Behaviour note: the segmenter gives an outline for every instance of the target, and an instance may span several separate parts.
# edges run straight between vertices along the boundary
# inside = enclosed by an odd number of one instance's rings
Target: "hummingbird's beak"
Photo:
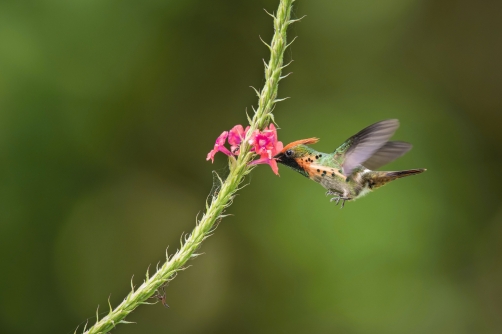
[[[273,157],[274,160],[275,158],[275,160],[280,162],[281,160],[280,158],[284,155],[281,153],[278,154]]]

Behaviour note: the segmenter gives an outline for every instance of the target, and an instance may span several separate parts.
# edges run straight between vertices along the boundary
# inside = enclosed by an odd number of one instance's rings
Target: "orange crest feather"
[[[318,142],[319,140],[319,139],[314,137],[312,138],[311,138],[299,140],[292,142],[285,146],[281,152],[282,153],[283,153],[287,150],[301,144],[306,145],[314,144]]]

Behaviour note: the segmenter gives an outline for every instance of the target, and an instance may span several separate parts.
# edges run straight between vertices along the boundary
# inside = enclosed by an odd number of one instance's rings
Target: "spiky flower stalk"
[[[246,176],[253,167],[248,165],[255,155],[250,149],[248,142],[252,133],[257,129],[262,130],[273,118],[272,110],[277,100],[278,83],[282,79],[281,74],[283,67],[283,60],[284,52],[288,46],[286,36],[288,26],[298,20],[291,20],[290,17],[293,0],[281,0],[276,15],[268,14],[274,18],[274,26],[275,32],[271,44],[267,46],[271,53],[269,62],[265,64],[265,84],[261,92],[256,91],[259,98],[258,106],[252,119],[248,118],[250,125],[250,129],[242,143],[237,159],[229,156],[230,172],[225,181],[218,177],[220,185],[210,197],[210,204],[206,203],[206,211],[198,222],[190,235],[183,240],[180,248],[172,257],[167,256],[167,260],[151,277],[147,271],[145,281],[136,290],[131,282],[132,291],[128,295],[114,310],[110,305],[110,312],[106,316],[99,320],[97,315],[96,323],[86,331],[84,327],[84,334],[106,333],[110,331],[119,323],[130,323],[124,319],[141,304],[151,304],[148,300],[153,296],[158,296],[158,290],[175,277],[177,272],[184,269],[186,262],[190,259],[197,256],[196,251],[204,240],[209,237],[215,226],[224,216],[224,212],[231,204],[235,193]]]

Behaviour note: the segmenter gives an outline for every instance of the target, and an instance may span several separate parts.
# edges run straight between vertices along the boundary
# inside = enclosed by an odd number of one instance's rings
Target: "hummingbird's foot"
[[[342,195],[337,194],[337,197],[332,197],[330,201],[335,201],[335,205],[338,205],[341,200],[342,202],[341,207],[339,208],[343,208],[346,201],[351,199],[351,198],[340,196]]]

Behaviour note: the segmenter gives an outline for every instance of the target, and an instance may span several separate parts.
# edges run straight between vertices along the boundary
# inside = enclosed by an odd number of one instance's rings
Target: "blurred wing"
[[[362,164],[366,161],[387,142],[397,129],[399,126],[399,122],[396,118],[379,122],[369,126],[348,139],[337,151],[341,149],[345,151],[342,167],[344,176],[349,176],[355,167]]]
[[[375,170],[383,166],[400,157],[406,153],[413,148],[411,144],[405,142],[395,141],[390,141],[386,143],[372,155],[369,159],[365,161],[362,165],[371,170]]]

